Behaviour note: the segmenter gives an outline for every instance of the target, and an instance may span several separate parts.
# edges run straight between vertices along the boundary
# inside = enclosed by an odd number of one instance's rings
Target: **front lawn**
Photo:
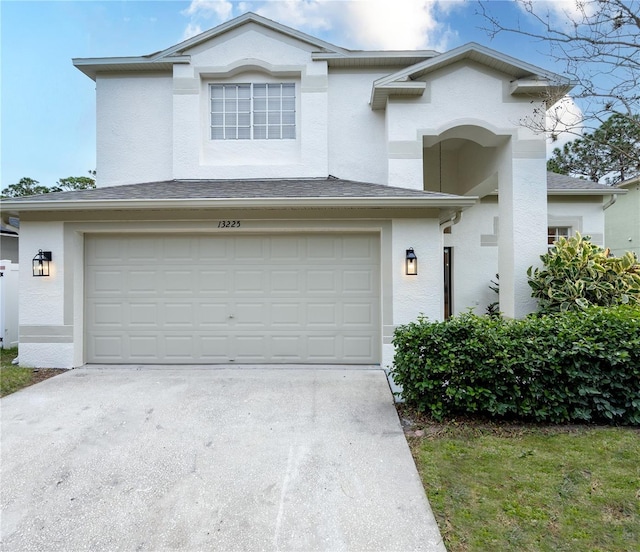
[[[0,349],[0,397],[10,394],[22,388],[39,382],[64,372],[66,370],[56,369],[37,369],[15,366],[11,364],[12,360],[18,355],[18,348],[11,348],[9,349]]]
[[[422,420],[408,435],[408,440],[428,497],[449,552],[484,551],[552,552],[577,551],[626,552],[637,549],[640,537],[640,431],[636,428],[506,426],[469,423],[438,424]],[[406,410],[400,416],[410,417]]]

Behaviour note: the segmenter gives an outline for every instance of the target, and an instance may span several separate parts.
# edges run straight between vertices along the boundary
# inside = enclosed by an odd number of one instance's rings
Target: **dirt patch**
[[[55,376],[67,372],[67,369],[48,368],[40,369],[33,369],[33,374],[32,379],[30,385],[38,383]]]
[[[521,422],[513,422],[502,420],[491,420],[460,417],[439,422],[427,415],[418,411],[414,408],[398,402],[396,408],[402,427],[407,438],[432,439],[453,434],[480,435],[488,434],[506,437],[518,437],[532,432],[549,434],[568,433],[578,433],[598,427],[609,427],[592,424],[541,424]],[[640,434],[640,427],[624,427],[636,431]]]

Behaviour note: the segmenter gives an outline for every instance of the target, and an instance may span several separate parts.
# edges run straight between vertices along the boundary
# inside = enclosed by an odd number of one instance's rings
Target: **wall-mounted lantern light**
[[[417,267],[418,263],[418,259],[412,247],[406,250],[406,259],[405,263],[406,271],[406,275],[417,275],[418,271]]]
[[[35,257],[33,259],[33,277],[39,277],[50,276],[50,263],[52,259],[52,253],[49,251],[45,251],[39,250]]]

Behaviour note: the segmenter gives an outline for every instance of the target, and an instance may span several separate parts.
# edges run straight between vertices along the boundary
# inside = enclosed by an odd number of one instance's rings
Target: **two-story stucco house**
[[[500,272],[500,309],[509,317],[521,316],[534,309],[525,273],[546,249],[549,231],[545,139],[519,123],[547,98],[559,98],[571,88],[562,77],[474,43],[441,54],[433,51],[350,51],[249,13],[160,52],[142,57],[74,59],[75,66],[95,82],[97,98],[97,190],[57,193],[6,202],[5,211],[21,219],[20,362],[26,365],[70,367],[91,363],[183,364],[254,363],[392,364],[392,330],[422,314],[434,320],[482,303],[491,277]],[[50,252],[49,276],[39,278],[40,261],[31,261],[39,251]]]

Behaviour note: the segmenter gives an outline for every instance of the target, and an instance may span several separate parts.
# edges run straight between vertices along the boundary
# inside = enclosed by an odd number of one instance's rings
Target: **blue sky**
[[[95,165],[95,83],[72,66],[71,58],[145,55],[168,47],[247,11],[253,11],[340,46],[355,49],[399,49],[432,48],[442,51],[474,41],[551,70],[562,72],[545,53],[545,45],[512,35],[501,35],[492,41],[481,27],[486,24],[478,14],[478,2],[451,0],[288,0],[244,1],[216,0],[160,1],[155,0],[59,1],[0,0],[1,128],[0,187],[4,188],[24,177],[30,177],[45,185],[53,185],[60,177],[85,176]],[[489,1],[489,8],[506,22],[527,24],[527,16],[511,1]],[[553,10],[563,2],[548,3]]]

